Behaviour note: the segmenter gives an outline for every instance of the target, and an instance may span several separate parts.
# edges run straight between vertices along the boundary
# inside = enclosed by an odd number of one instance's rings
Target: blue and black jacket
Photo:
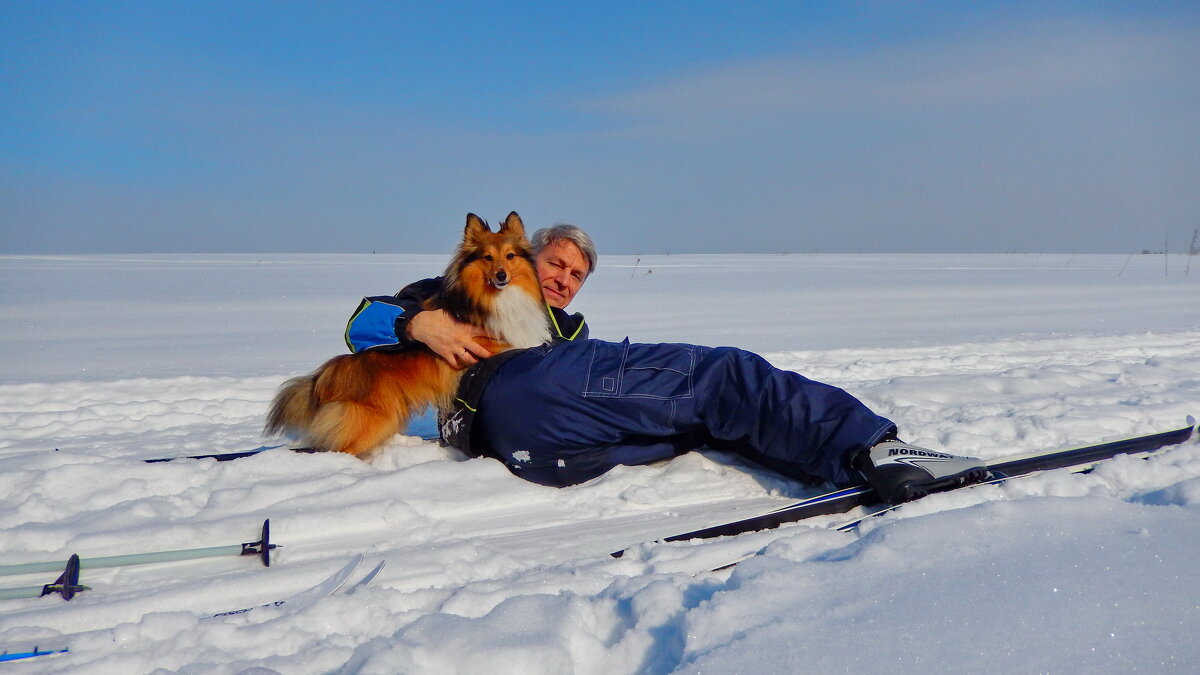
[[[352,354],[367,350],[398,351],[422,348],[423,344],[407,335],[407,322],[423,309],[423,303],[437,293],[441,287],[442,277],[413,282],[392,296],[370,296],[364,298],[348,321],[345,332],[345,341]],[[480,361],[463,372],[453,410],[439,414],[439,429],[443,444],[455,447],[470,455],[483,454],[472,450],[471,433],[473,420],[488,381],[497,368],[505,361],[524,350],[510,350]],[[553,342],[584,340],[588,338],[588,328],[582,313],[569,314],[562,309],[547,306],[551,320]]]

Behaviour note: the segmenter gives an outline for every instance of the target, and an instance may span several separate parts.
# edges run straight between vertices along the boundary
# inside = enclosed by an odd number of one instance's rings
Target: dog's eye
[[[514,259],[516,257],[514,253],[511,252],[506,255],[507,259],[510,260]]]
[[[490,262],[494,260],[494,258],[493,256],[489,254],[484,256],[484,259]]]

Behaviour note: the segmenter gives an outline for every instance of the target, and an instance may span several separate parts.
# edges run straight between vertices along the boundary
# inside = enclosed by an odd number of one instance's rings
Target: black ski
[[[287,447],[284,445],[275,445],[271,446],[260,446],[251,450],[222,453],[214,453],[172,457],[156,458],[142,460],[147,463],[160,463],[183,459],[190,459],[194,460],[203,459],[214,459],[217,461],[230,461],[259,454],[268,450]],[[287,448],[294,452],[307,453],[314,453],[319,451],[313,448]]]
[[[1169,431],[1061,450],[1012,456],[989,461],[987,465],[994,479],[1018,476],[1041,471],[1092,464],[1122,454],[1149,452],[1188,441],[1194,431],[1195,420],[1189,416],[1188,426]],[[843,513],[858,507],[879,504],[883,500],[866,485],[842,489],[800,501],[768,513],[663,538],[666,542],[719,537],[775,528],[781,525],[813,517]],[[625,551],[613,552],[613,557],[620,557]]]
[[[293,452],[309,454],[323,452],[319,449],[307,447],[299,447],[291,448],[283,444],[278,445],[260,446],[249,450],[220,453],[210,453],[182,456],[154,458],[141,460],[146,463],[160,463],[186,459],[190,460],[211,459],[221,462],[239,459],[256,455],[269,450],[285,448]],[[436,437],[421,437],[425,441],[437,441]]]

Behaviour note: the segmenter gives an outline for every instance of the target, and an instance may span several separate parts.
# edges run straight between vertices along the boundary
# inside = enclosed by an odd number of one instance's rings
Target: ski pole
[[[270,566],[270,551],[279,547],[269,542],[269,518],[263,524],[260,541],[231,545],[111,556],[79,559],[79,569],[90,569],[114,567],[233,555],[252,555],[260,557],[264,566]],[[48,561],[0,566],[0,576],[5,576],[44,572],[51,572],[63,569],[64,563],[60,561]]]
[[[65,569],[55,582],[47,585],[0,589],[0,599],[8,599],[38,597],[58,593],[68,602],[77,593],[91,589],[79,583],[80,558],[73,554],[66,564]]]

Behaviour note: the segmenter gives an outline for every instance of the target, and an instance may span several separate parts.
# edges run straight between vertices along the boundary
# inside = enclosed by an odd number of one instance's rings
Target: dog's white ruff
[[[533,347],[549,342],[551,337],[548,319],[548,312],[541,298],[535,299],[514,284],[499,292],[486,327],[489,333],[517,348]]]

